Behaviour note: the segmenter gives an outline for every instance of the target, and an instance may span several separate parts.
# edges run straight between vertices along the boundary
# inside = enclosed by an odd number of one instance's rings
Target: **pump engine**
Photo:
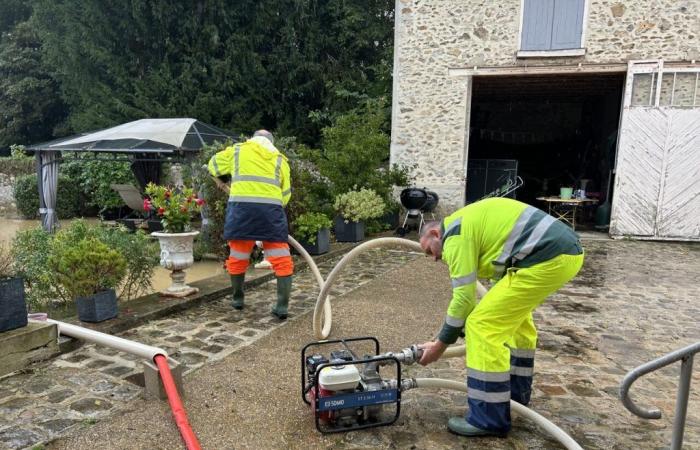
[[[317,429],[323,433],[347,431],[393,424],[398,419],[400,412],[401,388],[401,363],[395,354],[388,353],[383,355],[379,353],[379,341],[371,336],[345,339],[315,342],[304,347],[302,351],[302,399],[312,407]],[[366,348],[368,343],[373,344],[375,354],[366,354],[359,357],[355,350],[362,342]],[[382,377],[382,372],[390,374],[391,378]]]

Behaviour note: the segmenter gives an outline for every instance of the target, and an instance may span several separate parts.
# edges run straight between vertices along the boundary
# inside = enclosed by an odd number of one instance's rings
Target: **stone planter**
[[[0,332],[8,331],[14,329],[23,327],[27,325],[27,312],[25,300],[24,286],[23,279],[15,276],[14,278],[0,279]]]
[[[108,289],[97,293],[89,297],[81,297],[76,299],[77,310],[79,319],[84,322],[100,322],[114,318],[118,315],[116,292],[112,289]]]
[[[314,244],[310,244],[310,243],[300,239],[300,243],[309,254],[314,255],[320,255],[328,252],[330,247],[330,232],[328,228],[323,228],[316,233],[316,240]]]
[[[198,231],[178,233],[153,232],[151,235],[158,238],[161,250],[160,259],[160,265],[165,268],[171,271],[172,285],[165,290],[161,291],[161,295],[173,297],[185,297],[194,293],[198,292],[198,288],[191,287],[185,284],[185,270],[193,265],[194,261],[193,254],[193,245],[194,237],[198,235]]]
[[[344,219],[340,216],[336,216],[334,222],[335,233],[337,242],[358,242],[364,240],[364,222],[351,222],[345,223]]]

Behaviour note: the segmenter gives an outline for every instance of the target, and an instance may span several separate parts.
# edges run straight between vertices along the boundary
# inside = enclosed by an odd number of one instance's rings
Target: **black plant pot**
[[[84,322],[101,322],[116,317],[118,313],[116,293],[113,289],[109,289],[100,292],[89,297],[79,297],[76,301],[79,319]]]
[[[351,222],[345,223],[344,219],[340,216],[336,216],[334,221],[336,240],[339,242],[358,242],[363,240],[365,236],[364,229],[364,222]]]
[[[149,219],[147,223],[149,232],[155,232],[162,231],[163,229],[162,223],[159,219],[157,220],[153,220]]]
[[[7,331],[18,328],[23,327],[27,325],[27,312],[25,298],[23,278],[15,277],[14,278],[0,279],[0,332]]]
[[[138,220],[139,219],[119,219],[118,218],[117,223],[124,225],[127,229],[128,231],[133,232],[136,230],[136,224]]]
[[[330,245],[330,232],[328,228],[323,228],[316,233],[316,240],[314,244],[311,244],[305,241],[300,241],[300,243],[309,254],[314,255],[320,255],[328,252]]]

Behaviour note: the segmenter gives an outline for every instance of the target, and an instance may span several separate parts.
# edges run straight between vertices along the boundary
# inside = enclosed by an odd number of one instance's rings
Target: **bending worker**
[[[467,418],[453,417],[448,422],[449,431],[465,436],[504,435],[511,429],[510,399],[527,406],[530,399],[537,334],[532,315],[534,309],[577,274],[583,263],[583,250],[576,234],[566,225],[536,208],[508,198],[492,198],[467,205],[440,222],[428,222],[421,232],[420,244],[426,254],[442,260],[448,265],[453,289],[445,320],[437,340],[420,345],[425,350],[419,364],[426,365],[440,358],[446,347],[456,341],[464,327],[465,331],[468,396]],[[477,305],[475,298],[477,278],[492,278],[498,280]]]
[[[277,301],[271,313],[282,321],[287,318],[289,300],[292,286],[293,264],[288,243],[288,224],[284,209],[291,196],[289,165],[286,158],[273,144],[273,135],[264,129],[255,132],[253,138],[217,153],[209,160],[208,169],[219,185],[219,177],[231,175],[230,195],[227,206],[224,234],[230,248],[230,255],[226,262],[232,285],[232,306],[240,311],[244,306],[244,279],[255,240],[262,241],[265,256],[271,264],[277,278]]]

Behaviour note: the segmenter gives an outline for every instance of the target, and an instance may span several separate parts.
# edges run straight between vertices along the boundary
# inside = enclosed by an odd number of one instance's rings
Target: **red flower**
[[[181,208],[181,212],[186,213],[188,210],[186,206],[182,206]]]
[[[168,190],[166,190],[164,194],[164,197],[167,199],[169,199],[171,195],[171,192]]]
[[[203,199],[199,198],[197,198],[196,201],[197,205],[201,206],[205,204],[205,201]]]
[[[143,207],[145,211],[149,211],[152,209],[152,205],[149,199],[144,199],[143,203]]]
[[[186,201],[187,203],[191,203],[193,199],[193,196],[191,195],[187,197]]]
[[[165,209],[162,207],[158,208],[158,212],[157,210],[158,215],[163,215],[165,213]]]

